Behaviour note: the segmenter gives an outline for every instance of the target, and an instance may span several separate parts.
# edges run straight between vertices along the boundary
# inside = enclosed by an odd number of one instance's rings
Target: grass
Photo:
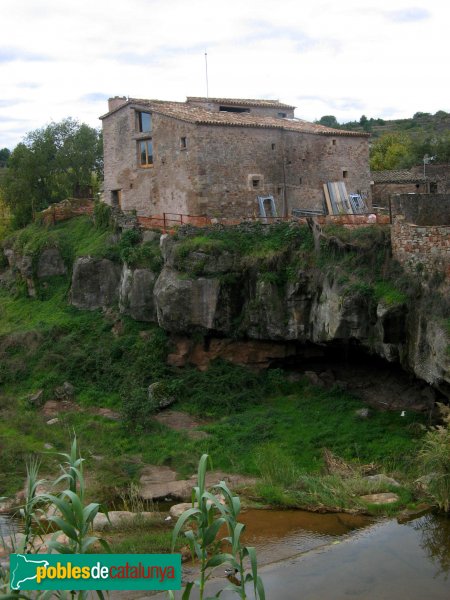
[[[31,452],[41,454],[45,471],[50,472],[55,466],[54,455],[43,448],[46,443],[61,451],[73,429],[94,474],[92,494],[103,501],[115,496],[132,481],[137,481],[143,464],[171,465],[183,477],[191,476],[202,453],[210,454],[215,468],[256,475],[261,473],[261,458],[269,444],[276,445],[281,453],[270,480],[266,476],[266,496],[283,498],[293,473],[317,477],[323,470],[322,449],[327,448],[351,462],[377,462],[386,470],[398,469],[407,473],[421,435],[411,426],[423,419],[408,412],[406,419],[395,413],[375,412],[369,420],[356,419],[354,413],[364,405],[344,392],[317,389],[303,382],[290,383],[279,369],[260,374],[218,361],[206,372],[170,369],[165,363],[169,345],[165,333],[153,325],[138,323],[111,310],[106,316],[100,311],[84,312],[67,305],[68,278],[61,277],[42,282],[38,298],[31,299],[0,289],[0,444],[0,487],[11,493],[19,490],[24,473],[24,457]],[[276,280],[266,274],[265,281],[284,285],[299,270],[325,268],[344,278],[351,292],[395,303],[401,300],[396,286],[380,279],[387,252],[382,243],[370,254],[351,252],[342,257],[325,250],[318,259],[311,252],[313,238],[307,228],[283,224],[275,227],[258,225],[216,230],[182,240],[181,248],[188,252],[207,248],[209,252],[228,250],[259,261],[285,252],[284,275]],[[138,254],[143,246],[134,233],[125,235],[112,252],[109,242],[111,231],[95,228],[89,218],[81,217],[49,228],[33,225],[16,234],[12,243],[33,253],[50,241],[67,249],[69,260],[86,253],[96,256],[113,254],[138,261],[155,258],[152,245],[147,257]],[[202,428],[209,437],[193,441],[185,433],[169,429],[153,421],[147,391],[149,384],[159,381],[178,399],[177,408],[209,421]],[[59,415],[59,423],[49,427],[41,411],[29,405],[28,396],[42,388],[45,400],[52,400],[55,387],[66,381],[74,384],[76,403],[71,411]],[[97,415],[97,408],[110,408],[122,414],[118,422]],[[301,490],[289,490],[287,501],[302,502]],[[113,326],[120,317],[124,332],[115,336]],[[363,234],[349,233],[352,240],[367,242]],[[373,233],[375,241],[384,237],[379,233]]]

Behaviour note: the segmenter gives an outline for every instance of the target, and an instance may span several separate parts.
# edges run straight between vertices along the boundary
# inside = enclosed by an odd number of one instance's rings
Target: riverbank
[[[401,376],[395,368],[359,351],[358,344],[333,345],[331,339],[319,345],[307,344],[287,362],[279,358],[270,362],[271,369],[257,371],[219,359],[210,360],[207,371],[176,363],[181,342],[152,322],[132,320],[117,303],[94,310],[81,310],[69,304],[72,261],[86,254],[118,265],[125,259],[136,268],[162,268],[157,234],[149,241],[140,240],[138,232],[124,232],[120,238],[110,230],[96,228],[87,218],[80,218],[48,229],[35,224],[17,234],[8,247],[16,258],[30,256],[30,281],[25,285],[23,271],[6,268],[0,293],[0,442],[0,488],[3,494],[13,496],[22,489],[27,455],[39,454],[42,476],[52,478],[58,468],[58,453],[66,451],[69,434],[75,430],[85,462],[89,498],[110,504],[136,486],[141,490],[147,471],[162,467],[170,469],[174,480],[188,480],[195,472],[200,454],[209,453],[215,470],[258,478],[258,483],[241,491],[254,503],[323,510],[382,511],[359,501],[360,496],[382,492],[399,494],[399,501],[386,509],[393,512],[418,501],[412,482],[417,478],[416,455],[431,415],[419,412],[415,401],[404,411],[391,398],[406,402],[416,395],[431,406],[435,391],[402,373],[402,385],[387,387],[388,403],[374,402],[382,393],[372,380],[393,381]],[[243,278],[247,273],[249,286],[258,274],[260,263],[266,265],[258,289],[289,289],[298,270],[287,270],[282,257],[289,257],[300,271],[319,278],[313,287],[315,300],[324,308],[319,296],[320,269],[344,269],[342,302],[359,299],[371,311],[388,288],[380,286],[382,257],[389,259],[384,231],[371,230],[371,237],[346,233],[352,243],[349,255],[341,256],[327,251],[318,262],[311,234],[305,227],[291,229],[283,226],[263,230],[253,229],[189,236],[172,249],[179,268],[188,269],[176,280],[182,283],[194,277],[189,257],[199,261],[198,252],[206,253],[209,260],[235,252]],[[46,251],[58,249],[67,273],[38,278],[36,268]],[[199,329],[192,330],[191,341],[207,353],[216,342]],[[167,420],[168,406],[182,416],[177,426]],[[330,468],[325,456],[333,456],[334,466],[345,465],[346,474]],[[385,479],[367,480],[373,474],[393,477],[400,487]],[[167,497],[183,500],[186,496],[162,493],[151,500]],[[227,273],[220,278],[221,284],[237,284]],[[369,252],[372,241],[380,255],[377,259]],[[387,294],[385,301],[400,302],[398,295]],[[376,282],[369,263],[373,258],[376,264]],[[331,354],[340,358],[341,366],[331,362]],[[245,299],[246,311],[257,305]],[[273,281],[278,268],[283,277]],[[312,368],[310,359],[322,361]],[[246,353],[255,349],[247,344]],[[277,343],[270,341],[271,352]]]

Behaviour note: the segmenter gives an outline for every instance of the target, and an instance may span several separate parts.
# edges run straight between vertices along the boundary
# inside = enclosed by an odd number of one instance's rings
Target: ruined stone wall
[[[397,216],[404,216],[405,221],[417,225],[425,226],[434,225],[440,226],[443,225],[450,226],[450,195],[444,194],[417,194],[415,195],[405,194],[393,196],[391,200],[391,207],[393,219]]]
[[[374,205],[387,208],[389,205],[389,198],[391,195],[402,194],[406,194],[427,193],[428,189],[428,185],[424,183],[420,184],[412,183],[375,183],[372,187],[372,202]]]
[[[392,241],[392,249],[394,257],[410,272],[419,274],[432,272],[437,270],[445,273],[446,277],[450,279],[450,226],[421,226],[405,222],[402,217],[396,217],[391,229]]]
[[[409,272],[422,273],[438,270],[444,272],[447,278],[450,278],[450,196],[439,194],[427,194],[425,195],[399,195],[392,198],[392,208],[393,224],[391,230],[391,236],[393,255]]]
[[[432,181],[437,184],[437,193],[446,194],[450,194],[450,164],[428,164],[425,169],[426,176]],[[423,175],[423,165],[418,165],[411,168],[412,172],[418,175]]]

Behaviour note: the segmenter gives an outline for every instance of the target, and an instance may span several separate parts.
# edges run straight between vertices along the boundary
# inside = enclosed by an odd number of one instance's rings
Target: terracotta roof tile
[[[424,183],[430,180],[422,175],[416,174],[408,170],[385,170],[383,171],[371,171],[371,177],[374,183]]]
[[[297,107],[283,103],[278,100],[270,99],[247,99],[225,98],[187,97],[187,103],[192,102],[201,102],[228,105],[245,106],[279,108],[294,109]]]
[[[320,135],[327,135],[351,137],[367,137],[371,134],[330,128],[325,126],[295,118],[282,118],[254,115],[250,113],[215,112],[183,102],[176,102],[130,98],[127,102],[114,110],[99,118],[103,119],[126,106],[132,106],[138,108],[145,108],[153,112],[194,124],[202,124],[220,126],[251,127],[257,128],[276,129]]]

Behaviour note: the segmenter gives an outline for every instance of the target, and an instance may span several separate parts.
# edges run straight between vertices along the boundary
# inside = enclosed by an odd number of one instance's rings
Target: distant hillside
[[[401,119],[385,120],[378,118],[367,118],[364,114],[359,121],[352,121],[344,123],[338,123],[335,117],[331,115],[325,116],[316,122],[329,126],[354,131],[368,132],[372,134],[375,139],[386,133],[406,133],[412,136],[425,137],[435,134],[440,135],[450,132],[450,113],[443,111],[439,111],[432,115],[431,113],[419,112],[415,113],[414,116],[408,119]]]
[[[325,126],[354,131],[366,132],[371,134],[370,143],[370,163],[371,169],[376,171],[398,169],[407,169],[420,164],[425,160],[434,164],[450,164],[450,113],[439,111],[433,115],[429,113],[417,112],[412,118],[404,119],[385,120],[378,118],[369,118],[364,115],[357,121],[338,123],[334,115],[325,115],[317,122]]]

